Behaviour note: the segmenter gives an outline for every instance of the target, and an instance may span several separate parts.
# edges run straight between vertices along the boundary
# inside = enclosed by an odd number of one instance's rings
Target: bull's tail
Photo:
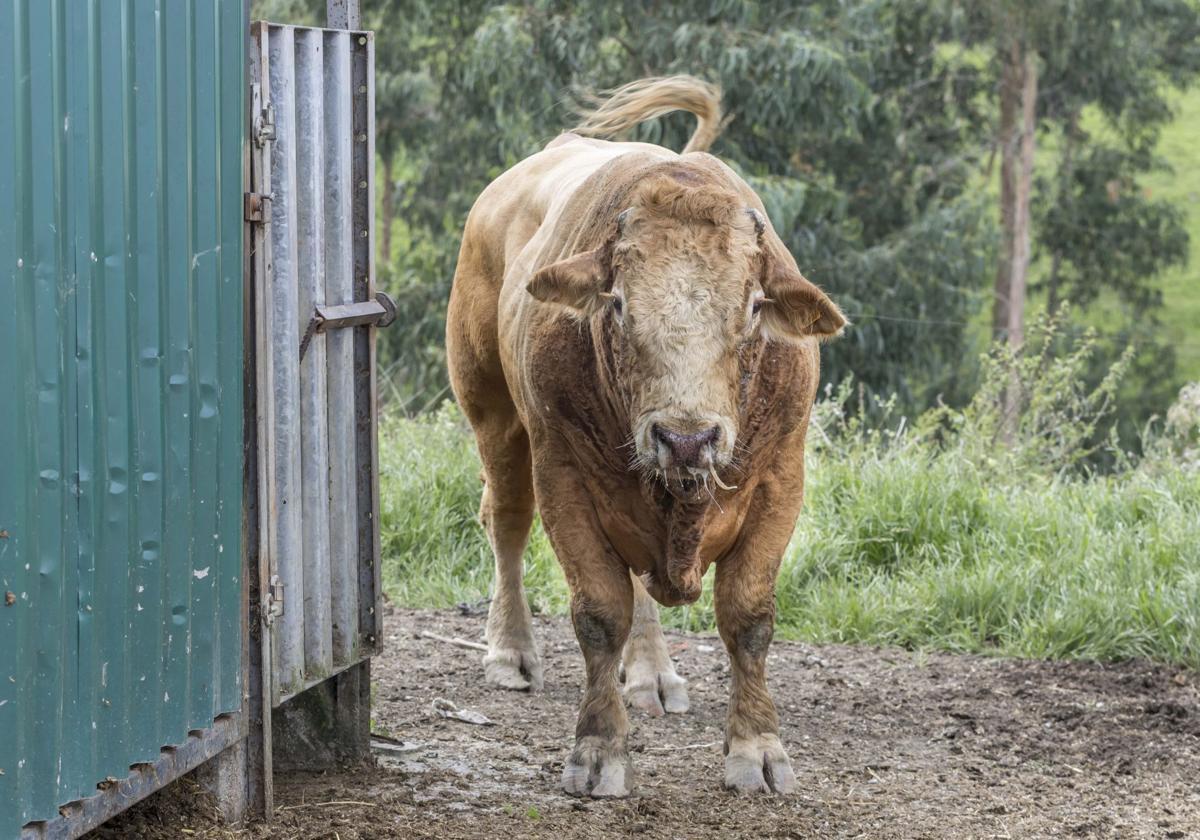
[[[573,129],[574,133],[597,137],[610,137],[644,121],[678,110],[690,112],[697,117],[697,126],[683,152],[706,151],[719,134],[723,126],[720,104],[721,92],[719,87],[689,75],[676,75],[642,79],[627,84],[598,99],[594,108],[581,111],[582,123]]]

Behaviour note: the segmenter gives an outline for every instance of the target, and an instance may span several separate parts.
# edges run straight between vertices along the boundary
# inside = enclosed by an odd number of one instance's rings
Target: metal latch
[[[244,195],[244,221],[259,223],[264,222],[270,209],[271,195],[247,191]]]
[[[396,319],[396,307],[394,301],[385,292],[376,292],[374,300],[341,305],[322,305],[316,306],[300,344],[300,358],[303,359],[314,334],[334,329],[361,326],[372,326],[383,328],[390,326]]]
[[[281,617],[284,613],[284,585],[280,580],[278,575],[272,575],[270,579],[266,600],[266,620],[267,624],[271,624],[274,618]]]

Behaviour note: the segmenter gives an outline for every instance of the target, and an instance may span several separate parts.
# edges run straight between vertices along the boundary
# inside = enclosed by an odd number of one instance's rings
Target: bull
[[[732,681],[726,730],[724,784],[734,790],[788,793],[796,784],[766,680],[766,658],[774,631],[776,575],[802,505],[806,429],[818,385],[820,341],[839,334],[847,321],[834,303],[802,274],[774,230],[757,195],[732,169],[706,151],[722,125],[718,90],[689,76],[634,81],[601,102],[582,124],[496,178],[479,196],[467,219],[448,309],[446,342],[452,388],[476,436],[485,482],[479,514],[495,556],[495,587],[487,622],[486,680],[505,689],[540,689],[543,673],[522,580],[522,556],[536,509],[570,587],[572,623],[586,664],[586,686],[562,783],[567,793],[596,797],[626,797],[634,784],[627,742],[629,726],[618,678],[623,664],[625,700],[650,714],[687,711],[687,689],[668,656],[655,604],[682,605],[698,599],[706,569],[715,564],[714,601],[719,632],[730,659]],[[599,139],[675,109],[694,113],[698,125],[682,155],[657,145]]]

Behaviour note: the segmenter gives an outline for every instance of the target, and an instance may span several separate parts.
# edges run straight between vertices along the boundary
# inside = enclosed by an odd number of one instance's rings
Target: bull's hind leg
[[[533,518],[534,504],[529,441],[511,398],[500,361],[496,324],[496,297],[498,285],[487,281],[488,275],[477,267],[478,256],[467,238],[453,287],[447,318],[447,350],[450,378],[459,403],[474,430],[483,467],[485,482],[479,516],[488,536],[495,558],[495,584],[487,624],[488,653],[483,659],[487,681],[505,688],[518,690],[541,689],[543,682],[541,660],[533,638],[532,619],[523,588],[523,556]]]
[[[634,601],[632,625],[623,656],[625,678],[624,695],[628,704],[653,716],[660,716],[665,713],[684,713],[689,707],[686,680],[678,676],[670,658],[659,620],[658,606],[635,575],[633,581]]]
[[[486,679],[493,684],[512,690],[540,690],[543,686],[543,670],[533,634],[532,617],[523,586],[523,554],[527,543],[534,510],[528,439],[514,413],[504,428],[476,429],[486,482],[480,509],[480,519],[488,534],[495,560],[495,583],[487,624],[488,653],[483,658]],[[499,426],[492,420],[483,426]]]

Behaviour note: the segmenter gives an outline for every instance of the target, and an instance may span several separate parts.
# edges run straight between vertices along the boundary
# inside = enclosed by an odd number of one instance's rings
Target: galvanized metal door
[[[56,819],[62,807],[145,765],[242,704],[242,180],[245,26],[241,0],[101,2],[97,0],[15,0],[0,5],[0,484],[0,836],[14,837],[24,823]]]
[[[252,27],[252,193],[247,196],[247,213],[255,222],[251,263],[256,297],[262,582],[269,632],[275,704],[369,656],[377,646],[380,594],[374,329],[388,321],[388,300],[376,301],[373,259],[373,36],[367,33],[255,23]]]

